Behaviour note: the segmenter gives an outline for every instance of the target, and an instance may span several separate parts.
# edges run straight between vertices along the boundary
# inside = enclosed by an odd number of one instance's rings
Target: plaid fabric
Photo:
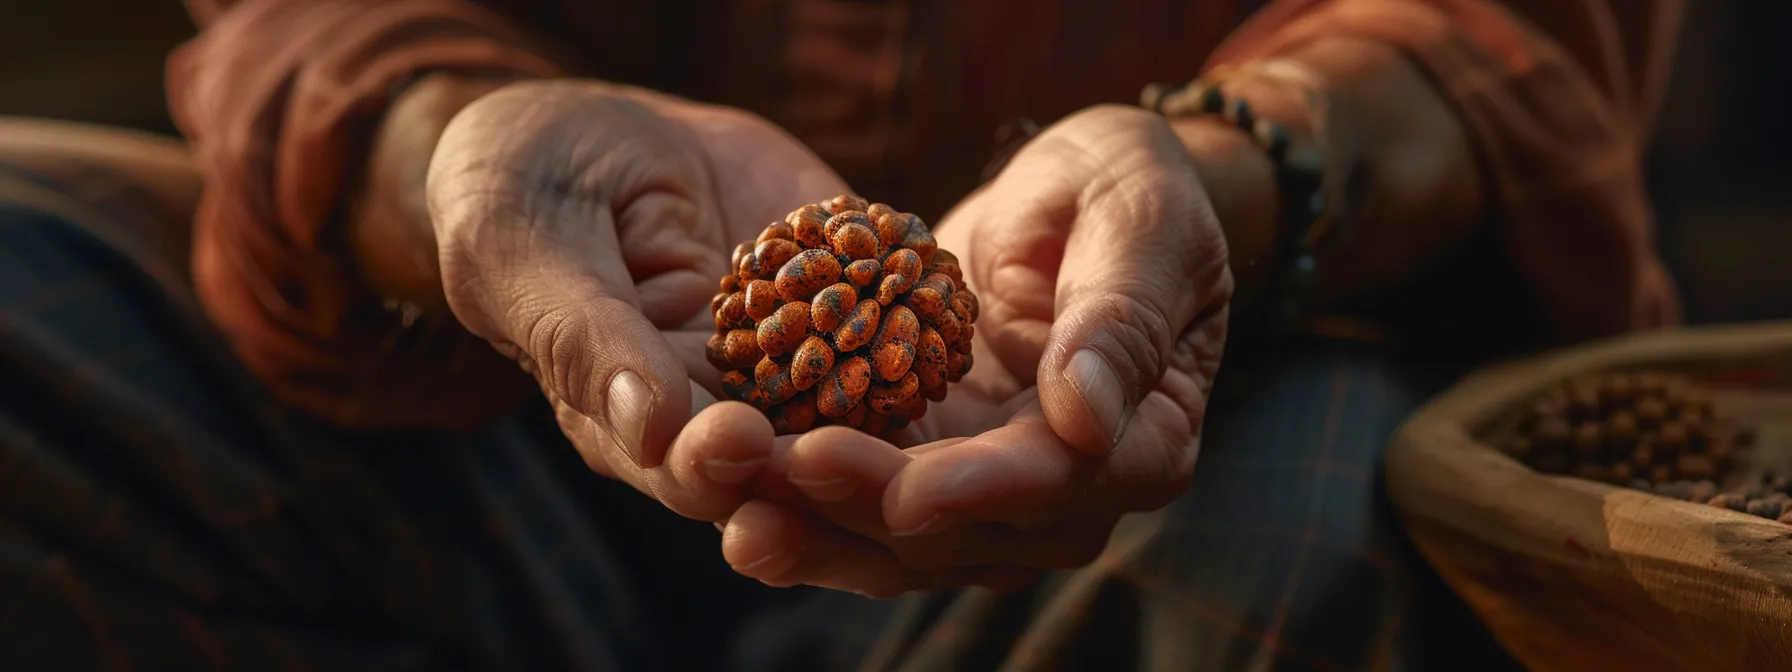
[[[471,435],[347,434],[305,422],[269,402],[202,321],[178,271],[119,206],[62,185],[0,165],[0,670],[148,669],[746,669],[1034,670],[1420,669],[1428,632],[1414,617],[1426,583],[1377,498],[1377,463],[1387,436],[1422,393],[1370,351],[1333,346],[1287,353],[1222,382],[1235,393],[1215,407],[1192,493],[1166,510],[1126,520],[1106,555],[1085,570],[1057,574],[1028,592],[1003,597],[975,590],[877,603],[833,592],[767,589],[732,576],[719,560],[712,528],[673,517],[627,489],[590,474],[538,413]]]

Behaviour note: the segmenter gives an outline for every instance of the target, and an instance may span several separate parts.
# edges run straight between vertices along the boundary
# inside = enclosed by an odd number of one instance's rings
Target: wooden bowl
[[[1748,469],[1788,474],[1792,465],[1792,322],[1656,332],[1596,343],[1478,372],[1424,406],[1398,431],[1387,458],[1386,481],[1392,501],[1421,552],[1519,661],[1536,670],[1792,670],[1792,526],[1732,511],[1570,477],[1540,474],[1491,447],[1523,402],[1562,380],[1604,371],[1648,368],[1686,372],[1713,386],[1716,414],[1757,428]]]

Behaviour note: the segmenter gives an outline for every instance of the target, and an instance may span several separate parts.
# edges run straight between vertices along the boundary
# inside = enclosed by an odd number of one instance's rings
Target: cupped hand
[[[1221,229],[1183,145],[1161,118],[1131,108],[1099,107],[1074,115],[1032,140],[996,179],[963,202],[936,229],[941,246],[959,255],[968,284],[980,298],[972,373],[895,444],[842,429],[825,429],[792,439],[774,467],[813,505],[810,513],[759,500],[744,505],[728,524],[723,550],[742,572],[773,584],[808,583],[880,595],[970,583],[1009,587],[1041,569],[1082,566],[1100,554],[1121,515],[1160,508],[1185,491],[1192,473],[1207,396],[1223,350],[1232,283]]]
[[[773,429],[758,411],[737,402],[717,402],[718,376],[702,355],[712,319],[706,309],[735,246],[793,208],[841,193],[845,185],[818,158],[776,127],[747,113],[596,82],[564,80],[513,84],[476,100],[456,115],[439,140],[428,171],[427,194],[447,301],[460,322],[531,372],[555,408],[559,424],[593,469],[631,484],[684,516],[717,522],[734,513],[773,451]]]

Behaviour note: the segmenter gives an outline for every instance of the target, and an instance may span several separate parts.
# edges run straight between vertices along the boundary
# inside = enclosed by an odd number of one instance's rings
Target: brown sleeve
[[[172,54],[167,65],[170,111],[190,144],[206,183],[194,226],[193,274],[200,299],[243,363],[281,400],[347,425],[427,425],[477,414],[484,386],[458,381],[447,367],[396,364],[382,346],[393,335],[379,298],[368,294],[354,272],[337,227],[348,182],[363,161],[367,139],[395,90],[422,71],[478,70],[553,76],[559,70],[499,17],[462,0],[188,0],[204,31]]]
[[[1677,294],[1652,245],[1653,218],[1642,186],[1642,153],[1667,79],[1682,2],[1672,0],[1278,0],[1263,9],[1214,54],[1213,65],[1230,64],[1285,53],[1317,39],[1344,34],[1394,44],[1427,71],[1456,110],[1478,151],[1493,199],[1492,209],[1514,261],[1565,338],[1576,339],[1669,325],[1680,320]]]

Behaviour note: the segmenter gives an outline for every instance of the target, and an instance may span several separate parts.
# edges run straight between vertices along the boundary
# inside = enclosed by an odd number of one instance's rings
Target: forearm
[[[1415,66],[1391,46],[1365,40],[1332,37],[1281,56],[1313,71],[1325,84],[1336,147],[1344,152],[1342,169],[1361,184],[1360,200],[1350,203],[1348,226],[1331,237],[1318,254],[1318,301],[1350,298],[1409,281],[1445,258],[1485,221],[1486,200],[1474,152],[1462,127],[1447,104]],[[1278,197],[1273,164],[1249,136],[1216,117],[1194,117],[1173,121],[1208,188],[1228,240],[1239,300],[1248,307],[1261,299],[1279,268]],[[1247,101],[1260,115],[1287,123],[1298,139],[1307,135],[1307,112],[1296,91],[1265,81],[1239,80],[1227,92]]]

